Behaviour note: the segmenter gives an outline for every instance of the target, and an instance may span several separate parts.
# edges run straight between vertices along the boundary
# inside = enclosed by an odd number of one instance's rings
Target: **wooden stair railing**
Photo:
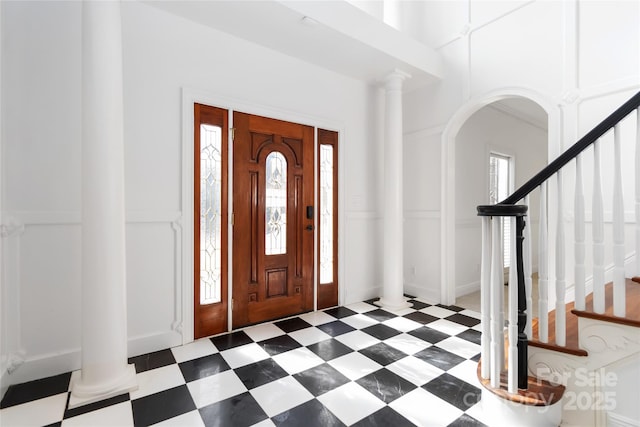
[[[578,317],[593,317],[620,322],[640,323],[640,314],[636,320],[635,310],[640,311],[640,303],[630,307],[629,300],[640,301],[626,296],[639,292],[640,286],[624,278],[624,206],[622,192],[621,122],[636,111],[635,173],[636,185],[636,274],[640,275],[640,93],[638,92],[571,147],[503,201],[495,205],[482,205],[477,207],[478,216],[482,217],[482,251],[481,284],[482,327],[481,360],[479,375],[481,382],[494,389],[502,389],[505,370],[507,394],[515,396],[528,387],[527,348],[530,339],[532,345],[555,349],[582,356],[586,355],[577,342]],[[613,195],[613,244],[614,260],[613,283],[605,286],[604,229],[604,209],[600,171],[600,138],[612,129],[614,134]],[[566,297],[563,167],[574,160],[576,165],[574,210],[575,214],[575,301],[567,304]],[[593,217],[593,293],[586,296],[585,235],[585,214],[582,169],[583,151],[592,145],[594,154],[592,211]],[[538,318],[534,320],[531,312],[531,274],[530,227],[526,228],[529,194],[540,188],[540,214],[538,264],[540,298]],[[502,273],[502,218],[509,220],[518,233],[511,233],[512,260],[516,259],[516,269],[510,268],[509,292],[508,341],[504,335],[502,305]],[[548,187],[555,184],[557,190],[555,204],[555,279],[556,301],[555,310],[548,311],[548,281],[549,277],[547,239],[548,228],[547,195]],[[518,352],[513,343],[506,351],[501,343],[518,342]],[[523,245],[527,258],[523,260]]]

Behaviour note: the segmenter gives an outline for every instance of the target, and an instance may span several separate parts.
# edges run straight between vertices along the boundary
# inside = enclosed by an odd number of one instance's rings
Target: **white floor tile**
[[[443,319],[438,320],[430,323],[426,325],[428,327],[450,335],[456,335],[468,329],[468,327]]]
[[[247,389],[234,371],[230,370],[221,373],[188,383],[187,386],[193,398],[195,404],[199,408],[212,404],[247,391]]]
[[[351,380],[356,380],[365,376],[382,368],[383,367],[379,364],[358,352],[354,352],[329,361],[328,363],[337,370]]]
[[[482,388],[477,376],[477,371],[478,363],[471,360],[466,360],[457,365],[451,369],[446,372],[478,388]]]
[[[356,383],[352,382],[337,388],[318,397],[318,400],[324,405],[345,424],[350,425],[375,412],[385,406],[385,403],[373,395]]]
[[[250,392],[268,416],[272,417],[282,412],[297,406],[314,398],[314,396],[292,377],[288,376],[253,389]]]
[[[167,420],[161,422],[153,425],[155,426],[168,427],[206,427],[199,413],[199,411],[195,410]]]
[[[186,383],[185,382],[184,378],[177,364],[174,364],[143,372],[136,375],[136,379],[138,383],[138,389],[130,393],[130,396],[132,400],[136,399],[181,385]]]
[[[413,383],[419,386],[423,385],[435,378],[441,375],[444,371],[413,356],[409,356],[404,358],[389,365],[386,368],[391,371]]]
[[[337,320],[332,316],[327,314],[321,311],[307,313],[299,317],[314,326],[331,322]]]
[[[442,318],[450,316],[454,314],[456,312],[436,306],[431,306],[420,310],[418,311],[437,317]]]
[[[171,350],[177,363],[195,359],[219,352],[209,338],[204,338],[187,344],[182,346],[172,348]]]
[[[475,330],[479,332],[482,332],[482,324],[478,324],[474,326],[471,329]]]
[[[359,314],[339,319],[343,322],[357,329],[361,329],[380,323],[372,318],[363,314]]]
[[[496,422],[496,415],[484,410],[481,400],[479,402],[467,410],[466,413],[470,416],[483,423],[488,426],[495,426],[497,427]]]
[[[266,351],[256,343],[253,343],[229,349],[221,352],[221,355],[229,365],[233,369],[270,358],[270,356]]]
[[[290,336],[304,346],[306,346],[322,341],[326,340],[332,337],[321,330],[314,327],[311,327],[289,333]]]
[[[423,325],[419,323],[409,319],[402,317],[395,317],[397,318],[390,319],[383,322],[382,323],[388,326],[403,332],[408,332],[419,328],[423,326]]]
[[[398,316],[403,316],[407,314],[409,314],[415,311],[416,310],[410,307],[398,309],[393,309],[386,307],[381,307],[382,309],[386,311],[394,314]]]
[[[308,349],[303,347],[304,348],[299,348],[283,353],[277,355],[273,357],[273,360],[291,375],[301,372],[324,363],[324,360]]]
[[[376,344],[380,342],[380,340],[374,337],[359,330],[355,330],[338,336],[335,339],[355,350],[358,350],[366,348]]]
[[[267,323],[263,324],[257,325],[243,330],[250,338],[257,342],[273,338],[277,336],[284,335],[283,331],[272,323]]]
[[[427,348],[431,346],[431,344],[411,335],[405,333],[389,338],[383,342],[407,354],[412,355]]]
[[[370,311],[376,310],[378,307],[364,302],[358,302],[346,306],[346,309],[347,308],[358,313],[364,313]]]
[[[457,337],[453,336],[441,341],[437,343],[437,346],[452,353],[456,354],[467,359],[468,359],[478,354],[481,350],[480,345],[475,344],[471,342]]]
[[[68,393],[63,393],[18,405],[13,406],[0,410],[0,420],[2,426],[44,426],[55,422],[59,422],[63,417],[66,405]]]
[[[390,407],[417,425],[422,426],[447,426],[463,414],[463,412],[450,404],[421,388],[417,388],[403,396],[390,403]],[[433,408],[430,410],[424,410],[427,408]]]
[[[126,401],[118,404],[67,419],[62,421],[62,427],[84,427],[88,426],[97,427],[101,426],[110,427],[114,426],[125,427],[134,425],[133,419],[133,415],[130,401]]]

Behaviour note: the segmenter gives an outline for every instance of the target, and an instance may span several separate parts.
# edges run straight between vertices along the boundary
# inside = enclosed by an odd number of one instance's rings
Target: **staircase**
[[[637,399],[640,382],[640,277],[640,256],[640,91],[591,131],[506,199],[497,205],[478,206],[478,214],[482,219],[482,254],[481,277],[482,339],[478,376],[483,388],[481,404],[497,425],[530,426],[640,426],[640,411]],[[508,312],[504,312],[502,303],[505,290],[503,283],[502,223],[511,222],[511,259],[517,263],[509,269]],[[625,215],[623,170],[634,170],[635,224],[625,226]],[[538,254],[532,254],[532,227],[528,227],[530,195],[538,191],[540,215],[537,238]],[[532,313],[532,268],[534,255],[538,262],[539,292],[538,313]],[[591,189],[591,233],[587,240],[584,190],[585,176]],[[573,257],[566,259],[565,221],[573,226]],[[566,208],[569,192],[563,183],[563,176],[573,178],[573,205]],[[611,195],[606,207],[612,211],[612,220],[605,222],[604,194]],[[567,286],[567,267],[573,268],[572,286]],[[603,181],[612,186],[603,193]],[[612,162],[609,167],[601,167],[604,161]]]

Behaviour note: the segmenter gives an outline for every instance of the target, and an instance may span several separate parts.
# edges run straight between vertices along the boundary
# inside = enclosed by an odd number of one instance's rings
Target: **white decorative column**
[[[135,367],[127,364],[127,322],[125,248],[123,101],[121,10],[119,1],[90,1],[83,2],[82,21],[82,271],[82,367],[80,375],[74,379],[69,404],[71,408],[98,401],[137,389]]]
[[[403,146],[402,142],[403,138],[402,85],[404,80],[411,75],[395,69],[385,80],[385,110],[384,153],[384,186],[383,251],[383,294],[377,304],[384,308],[395,309],[402,309],[410,306],[403,295]]]

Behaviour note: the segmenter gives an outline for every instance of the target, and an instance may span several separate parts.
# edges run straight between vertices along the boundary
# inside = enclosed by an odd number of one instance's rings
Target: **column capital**
[[[395,69],[387,75],[383,80],[386,90],[401,90],[403,81],[412,77],[410,74],[399,69]]]

